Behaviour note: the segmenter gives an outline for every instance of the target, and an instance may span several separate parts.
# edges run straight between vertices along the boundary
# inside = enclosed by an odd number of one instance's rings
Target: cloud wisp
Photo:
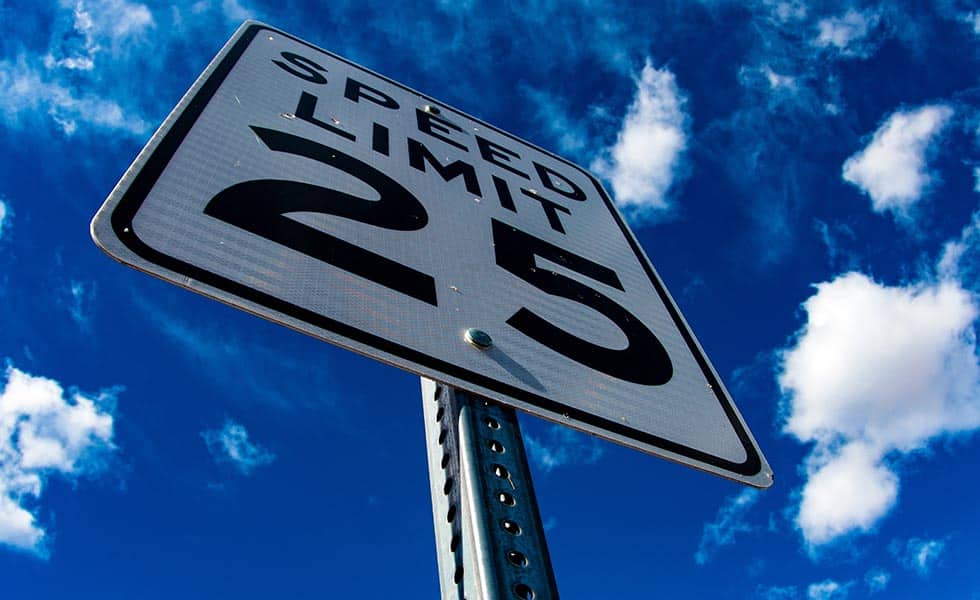
[[[544,437],[539,437],[529,434],[524,434],[524,440],[528,455],[534,465],[546,472],[568,465],[588,465],[595,464],[604,455],[604,450],[597,439],[569,428],[557,425],[548,425]]]
[[[340,414],[331,394],[333,388],[331,371],[319,363],[315,367],[307,361],[293,358],[279,348],[248,338],[243,338],[229,330],[180,318],[159,305],[137,295],[135,301],[143,310],[149,322],[181,351],[183,357],[201,369],[215,385],[225,390],[236,390],[238,401],[256,402],[283,410],[307,409],[322,410],[328,408],[335,409],[335,417]]]
[[[736,535],[752,531],[752,527],[747,523],[745,518],[748,512],[759,499],[759,492],[753,489],[746,489],[738,494],[727,499],[719,510],[715,520],[704,525],[703,532],[698,548],[694,556],[695,562],[699,565],[707,564],[714,553],[722,547],[734,544]]]
[[[6,202],[0,197],[0,240],[4,237],[5,230],[9,227],[8,222],[8,218],[11,213]]]
[[[960,14],[958,19],[969,27],[975,35],[980,36],[980,10]]]
[[[275,455],[260,445],[249,440],[249,434],[243,425],[228,418],[220,429],[211,429],[200,432],[202,437],[212,457],[219,463],[231,465],[243,475],[248,476],[257,467],[270,464],[275,460]]]
[[[65,299],[66,307],[73,321],[83,330],[87,331],[91,324],[91,316],[96,295],[96,286],[95,282],[87,282],[71,280],[68,286],[67,293]]]
[[[843,180],[854,185],[871,198],[873,210],[877,213],[891,212],[895,217],[905,220],[910,218],[909,212],[937,177],[928,170],[928,158],[935,141],[953,115],[953,108],[942,104],[933,104],[906,111],[898,111],[890,115],[876,130],[867,146],[846,160],[842,169]]]
[[[871,11],[859,11],[850,9],[842,15],[823,18],[817,24],[818,33],[812,43],[819,48],[831,49],[843,57],[866,58],[875,51],[875,47],[867,41],[870,32],[880,21],[880,15]]]
[[[867,572],[864,580],[870,594],[874,594],[885,590],[887,587],[891,579],[891,574],[889,571],[879,568],[874,568]]]
[[[150,127],[145,120],[127,113],[117,102],[75,89],[60,82],[30,65],[22,56],[17,62],[5,61],[0,62],[0,113],[7,125],[16,128],[26,119],[35,119],[40,115],[48,115],[66,136],[75,134],[81,124],[138,135],[145,133]]]
[[[966,288],[976,292],[980,292],[980,211],[973,213],[970,223],[962,229],[960,237],[946,242],[941,253],[937,268],[940,278],[960,281]]]
[[[829,579],[823,581],[811,584],[807,588],[807,600],[842,600],[848,597],[853,582],[842,583]]]
[[[38,521],[36,512],[31,508],[41,497],[45,483],[49,478],[57,476],[71,480],[100,474],[107,468],[106,455],[114,450],[113,437],[115,391],[108,391],[92,397],[75,392],[67,396],[61,385],[54,380],[31,375],[8,365],[5,375],[6,383],[0,395],[0,544],[44,558],[49,554],[45,529]]]
[[[901,565],[923,577],[928,577],[946,549],[947,541],[943,539],[931,539],[911,538],[903,544],[896,539],[888,548]]]
[[[926,448],[936,438],[980,428],[980,377],[973,324],[979,314],[972,295],[952,279],[894,287],[884,285],[853,271],[815,286],[817,292],[802,305],[808,319],[790,347],[784,350],[777,380],[784,395],[785,432],[814,448],[805,463],[806,481],[800,493],[795,522],[811,550],[851,534],[871,531],[897,502],[899,491],[898,457]]]
[[[149,33],[156,25],[153,14],[146,5],[126,0],[93,0],[85,2],[70,2],[62,0],[52,16],[51,39],[47,49],[39,51],[20,50],[16,56],[0,61],[0,118],[11,128],[54,124],[65,136],[72,136],[82,128],[92,127],[141,137],[149,128],[149,123],[135,111],[130,85],[119,80],[130,62],[129,53],[134,48],[151,42]]]
[[[137,38],[154,25],[153,15],[146,5],[125,0],[96,0],[83,3],[62,2],[63,7],[71,10],[72,30],[61,36],[58,45],[50,49],[43,59],[44,65],[49,69],[59,68],[82,71],[91,71],[95,67],[97,54],[108,49],[112,53],[118,52],[120,45]]]
[[[799,600],[799,590],[794,586],[759,586],[755,592],[755,597],[761,600]]]
[[[653,220],[666,214],[672,208],[667,195],[678,176],[687,144],[689,118],[684,109],[686,99],[677,84],[674,74],[668,68],[656,69],[648,58],[640,74],[636,79],[636,94],[624,118],[615,143],[591,163],[591,169],[610,182],[617,205],[635,222]]]
[[[524,84],[521,88],[522,93],[535,107],[535,111],[542,124],[543,132],[555,141],[560,152],[579,159],[590,149],[591,141],[588,129],[585,125],[584,119],[574,119],[560,98],[537,88]]]

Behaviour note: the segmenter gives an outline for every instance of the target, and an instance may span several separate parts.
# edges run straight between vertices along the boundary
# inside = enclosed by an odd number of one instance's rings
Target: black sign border
[[[196,92],[136,173],[111,215],[111,226],[118,239],[130,250],[146,261],[269,309],[388,353],[525,402],[537,407],[687,458],[749,478],[759,475],[763,467],[763,462],[748,433],[683,319],[602,186],[593,175],[579,166],[471,116],[449,108],[460,115],[534,150],[544,153],[584,173],[594,185],[656,290],[708,381],[745,451],[746,459],[739,464],[563,404],[457,366],[293,304],[155,250],[139,238],[132,226],[135,216],[174,154],[230,71],[261,30],[283,36],[386,81],[413,94],[418,92],[275,28],[252,22],[239,31],[239,37]]]

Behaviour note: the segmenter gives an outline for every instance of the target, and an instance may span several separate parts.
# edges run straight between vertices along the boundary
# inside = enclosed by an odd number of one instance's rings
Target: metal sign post
[[[442,600],[492,600],[511,597],[522,599],[557,599],[558,594],[515,410],[422,377],[422,399],[429,473]]]

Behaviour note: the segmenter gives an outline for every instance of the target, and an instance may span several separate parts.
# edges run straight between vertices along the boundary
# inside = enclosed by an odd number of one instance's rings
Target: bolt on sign
[[[580,167],[438,101],[269,26],[247,21],[214,59],[148,143],[92,221],[93,238],[112,258],[168,281],[332,343],[566,425],[654,454],[758,487],[771,485],[770,469],[724,387],[651,264],[596,178]]]

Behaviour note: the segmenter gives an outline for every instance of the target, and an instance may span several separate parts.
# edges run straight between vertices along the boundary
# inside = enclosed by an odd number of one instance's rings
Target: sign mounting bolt
[[[493,344],[492,338],[485,331],[475,328],[468,328],[464,334],[464,338],[466,342],[479,349],[484,350],[489,349]]]

